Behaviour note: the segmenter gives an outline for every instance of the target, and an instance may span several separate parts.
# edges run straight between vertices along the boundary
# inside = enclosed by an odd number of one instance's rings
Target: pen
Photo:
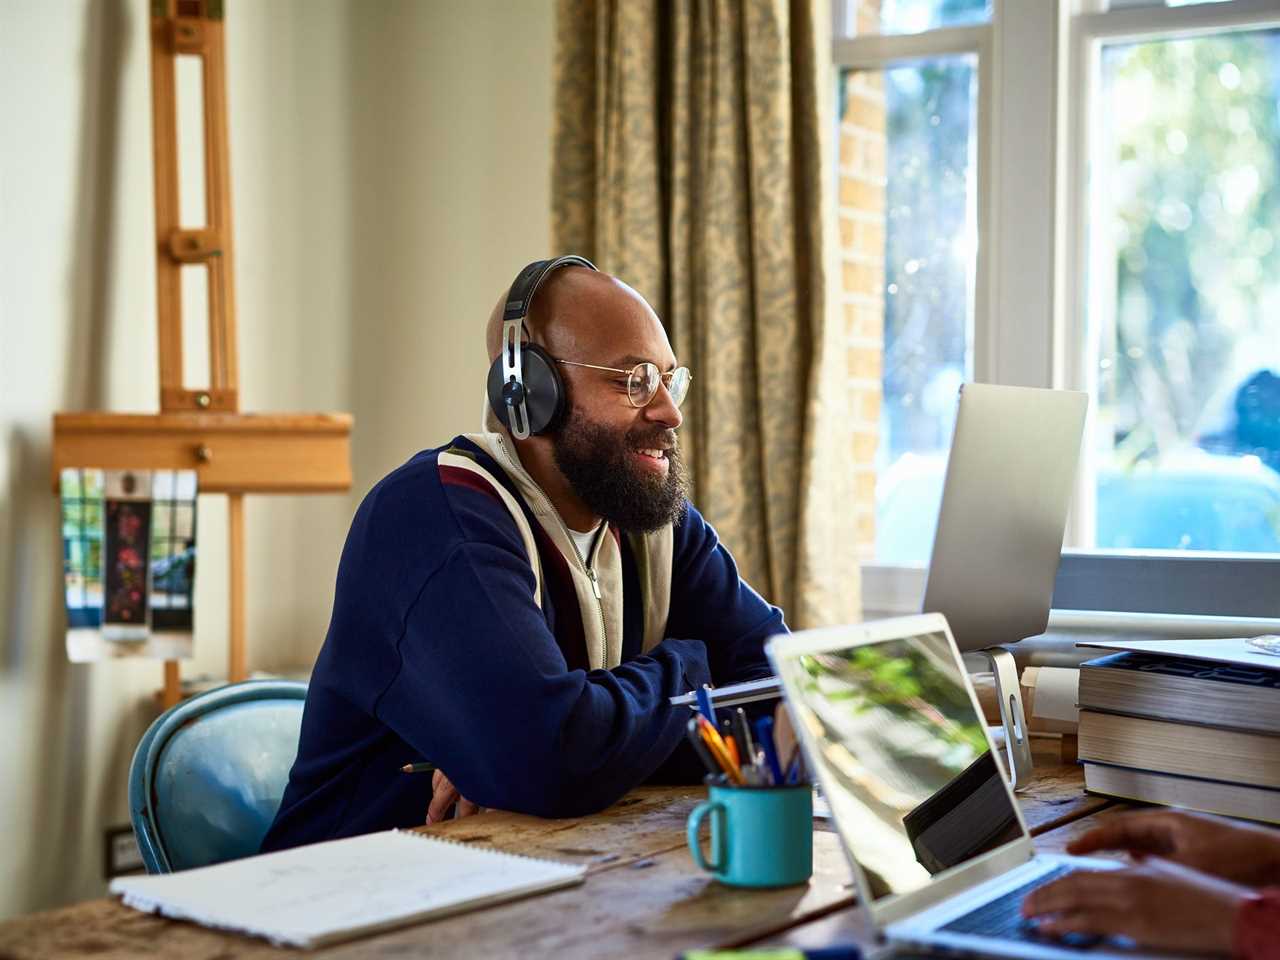
[[[783,772],[780,767],[774,744],[773,733],[773,717],[760,717],[756,722],[756,729],[757,739],[764,752],[767,763],[775,785],[783,785],[785,781]]]
[[[401,767],[401,772],[406,773],[428,773],[432,772],[436,769],[434,765],[428,762],[415,762],[406,764]]]
[[[689,720],[686,727],[686,734],[692,745],[695,752],[710,774],[714,775],[722,771],[720,766],[703,740],[699,729],[698,718],[694,717]]]
[[[740,768],[742,764],[742,752],[737,741],[731,717],[724,717],[720,722],[720,731],[734,766]]]
[[[735,738],[738,742],[740,752],[745,758],[753,759],[755,755],[755,748],[746,714],[743,708],[739,707],[733,711],[732,718],[734,726]]]
[[[696,696],[699,710],[704,717],[714,726],[716,725],[716,717],[710,694],[712,687],[708,684],[704,684],[696,692]]]

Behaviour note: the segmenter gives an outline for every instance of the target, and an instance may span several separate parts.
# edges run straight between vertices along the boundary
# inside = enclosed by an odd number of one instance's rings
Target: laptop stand
[[[993,676],[995,691],[1005,736],[1005,748],[1008,761],[1007,768],[1012,788],[1017,791],[1029,785],[1032,775],[1032,759],[1023,704],[1021,696],[1017,670],[1013,655],[1006,649],[998,646],[971,651],[972,655],[983,657]]]

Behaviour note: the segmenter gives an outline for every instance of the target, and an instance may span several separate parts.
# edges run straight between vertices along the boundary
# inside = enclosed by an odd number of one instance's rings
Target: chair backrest
[[[228,685],[196,696],[166,711],[151,724],[135,752],[130,769],[129,796],[132,824],[148,873],[165,873],[224,861],[255,854],[278,809],[297,750],[307,684],[295,681],[259,680]]]

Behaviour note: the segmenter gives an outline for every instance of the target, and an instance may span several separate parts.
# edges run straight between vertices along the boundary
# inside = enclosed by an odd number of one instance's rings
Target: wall
[[[228,85],[243,409],[250,410],[348,410],[356,415],[353,494],[247,500],[250,663],[274,669],[313,659],[327,623],[338,553],[354,503],[387,468],[477,422],[482,374],[481,331],[490,306],[523,262],[545,253],[548,227],[552,0],[507,5],[500,2],[371,4],[322,0],[239,3],[227,3]],[[151,718],[160,665],[137,661],[72,667],[63,655],[56,503],[49,491],[50,416],[57,409],[155,410],[157,398],[148,42],[144,0],[13,0],[0,8],[0,730],[0,918],[101,894],[102,828],[127,821],[126,782],[131,751]],[[218,671],[225,665],[225,507],[222,498],[202,497],[199,516],[201,560],[197,597],[197,655],[183,675]]]
[[[352,402],[359,419],[355,438],[356,486],[362,490],[417,451],[479,427],[486,367],[483,334],[489,312],[522,266],[549,253],[551,70],[554,4],[549,0],[513,4],[486,2],[362,4],[351,24],[353,124],[351,142],[353,226],[360,256],[354,258],[350,307]]]
[[[839,198],[838,205],[842,291],[849,374],[849,407],[852,417],[851,461],[855,487],[854,509],[859,557],[865,561],[875,559],[876,452],[880,437],[880,417],[883,391],[886,165],[886,114],[882,72],[849,70],[842,78],[844,111],[839,128]],[[857,9],[859,30],[872,31],[878,26],[879,2],[862,2]]]

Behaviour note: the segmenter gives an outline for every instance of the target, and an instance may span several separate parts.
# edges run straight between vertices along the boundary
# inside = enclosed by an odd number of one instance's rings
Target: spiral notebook
[[[264,938],[275,944],[309,948],[580,883],[584,878],[586,867],[520,856],[402,831],[388,831],[321,843],[165,875],[116,878],[109,890],[134,909]]]

